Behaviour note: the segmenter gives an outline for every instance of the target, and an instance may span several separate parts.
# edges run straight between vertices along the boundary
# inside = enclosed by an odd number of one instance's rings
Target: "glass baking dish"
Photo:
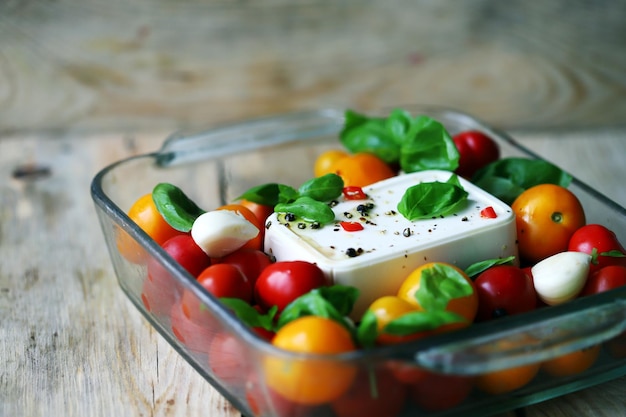
[[[297,185],[312,177],[314,159],[322,150],[339,147],[338,134],[342,126],[344,110],[325,109],[249,121],[199,132],[182,132],[167,138],[159,151],[122,160],[103,169],[93,179],[91,191],[119,285],[136,307],[151,324],[201,375],[246,416],[336,416],[330,404],[297,405],[280,398],[265,383],[272,361],[315,370],[293,384],[328,385],[341,378],[323,377],[325,369],[333,376],[348,368],[367,380],[370,395],[376,395],[391,387],[393,392],[403,392],[400,416],[461,416],[488,415],[538,402],[626,375],[626,287],[580,299],[565,304],[471,326],[465,329],[408,343],[332,356],[301,355],[276,349],[237,319],[215,298],[207,292],[134,223],[125,214],[136,199],[151,190],[158,182],[168,182],[176,185],[206,210],[228,203],[252,186],[268,182],[279,182]],[[478,375],[529,365],[601,344],[599,357],[590,369],[572,376],[555,377],[539,371],[531,382],[512,392],[488,394],[475,388],[472,383]],[[497,140],[503,156],[539,157],[521,146],[508,136],[465,114],[447,109],[412,106],[405,108],[414,114],[428,115],[443,123],[451,134],[468,129],[481,130]],[[600,223],[613,230],[622,242],[626,240],[626,210],[574,178],[570,188],[581,200],[589,223]],[[388,383],[389,370],[399,368],[435,378],[447,387],[447,393],[439,403],[425,402],[418,383],[403,384],[394,379]],[[137,245],[144,261],[132,263],[119,254],[116,243],[120,234],[128,235]],[[180,301],[183,294],[206,307],[206,321],[191,321],[182,309]],[[157,263],[168,274],[156,284],[146,279],[148,263]],[[450,390],[457,385],[464,386],[467,394],[457,405]],[[151,291],[152,302],[149,310],[141,299],[146,291]],[[426,393],[431,401],[438,395]]]

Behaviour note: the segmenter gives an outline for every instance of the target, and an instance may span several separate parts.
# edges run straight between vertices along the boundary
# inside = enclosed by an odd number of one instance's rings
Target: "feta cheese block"
[[[374,300],[384,295],[394,295],[405,278],[416,268],[426,263],[435,261],[451,263],[463,269],[475,262],[517,255],[515,216],[511,208],[496,198],[462,178],[458,179],[468,195],[467,200],[455,213],[433,218],[410,221],[398,212],[397,206],[406,189],[421,182],[447,182],[452,175],[449,171],[431,170],[401,175],[362,188],[368,198],[364,200],[349,200],[341,197],[331,205],[335,215],[335,222],[318,227],[297,219],[288,222],[286,213],[274,213],[267,219],[264,246],[266,252],[275,257],[277,261],[304,260],[317,264],[325,273],[332,283],[356,287],[361,292],[351,317],[358,319]],[[481,217],[481,210],[491,206],[497,214],[495,218]],[[342,227],[341,222],[357,222],[357,227]]]

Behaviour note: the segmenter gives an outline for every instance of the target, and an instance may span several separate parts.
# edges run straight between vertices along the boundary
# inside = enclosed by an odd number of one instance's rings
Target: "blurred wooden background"
[[[366,108],[412,103],[438,104],[458,108],[504,128],[589,127],[622,124],[626,121],[626,1],[598,0],[505,1],[357,0],[0,0],[0,133],[33,130],[169,130],[184,126],[209,126],[219,122],[331,105]]]

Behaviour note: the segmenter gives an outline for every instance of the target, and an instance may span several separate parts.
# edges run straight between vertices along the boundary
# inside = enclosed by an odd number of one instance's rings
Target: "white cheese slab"
[[[353,313],[353,318],[358,318],[376,298],[395,294],[403,281],[414,269],[423,264],[434,261],[451,263],[463,269],[478,261],[517,255],[515,216],[509,206],[466,180],[459,178],[462,186],[469,194],[466,204],[453,214],[430,219],[409,221],[397,211],[397,206],[407,188],[421,182],[445,182],[451,177],[451,172],[432,170],[402,175],[363,188],[368,197],[366,200],[347,200],[341,197],[333,208],[335,215],[335,222],[316,229],[298,220],[287,222],[284,214],[275,213],[268,218],[265,234],[265,251],[275,257],[277,261],[294,260],[303,260],[315,263],[323,270],[334,284],[354,286],[360,290],[360,296]],[[363,230],[351,232],[346,231],[340,226],[341,221],[361,222]],[[480,212],[490,205],[497,214],[496,218],[482,218]],[[364,217],[356,207],[373,203]]]

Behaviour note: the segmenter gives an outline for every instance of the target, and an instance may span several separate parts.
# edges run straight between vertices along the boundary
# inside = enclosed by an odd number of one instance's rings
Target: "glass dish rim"
[[[120,166],[142,158],[152,159],[157,164],[168,164],[173,160],[167,156],[171,153],[172,145],[192,136],[183,132],[176,132],[166,138],[161,149],[157,151],[131,156],[112,163],[101,169],[93,178],[90,189],[92,198],[95,204],[106,213],[109,218],[139,242],[150,255],[158,260],[173,276],[180,284],[189,289],[216,314],[221,324],[229,330],[238,334],[244,342],[266,354],[285,356],[291,359],[314,358],[318,359],[323,356],[289,352],[277,348],[268,343],[242,322],[236,318],[213,296],[207,292],[179,265],[170,257],[131,220],[103,190],[102,181],[106,175]],[[474,339],[502,333],[503,330],[520,329],[551,319],[577,313],[626,298],[626,288],[575,300],[571,302],[545,309],[541,309],[519,316],[512,316],[499,320],[484,323],[451,333],[438,335],[415,341],[392,346],[378,347],[368,350],[362,349],[352,352],[329,356],[323,355],[324,360],[355,361],[367,360],[375,358],[395,359],[407,361],[416,360],[412,353],[439,348],[470,338]],[[492,133],[529,157],[537,159],[543,158],[521,145],[506,133],[492,127],[471,115],[446,107],[410,105],[393,107],[409,111],[432,112],[442,112],[458,118],[469,120],[486,131]],[[206,130],[198,131],[197,135],[220,132],[224,129],[238,128],[269,121],[277,121],[318,114],[344,114],[342,109],[330,107],[316,110],[288,113],[223,124]],[[617,212],[626,217],[626,209],[581,181],[574,176],[572,181],[585,192]],[[151,323],[156,324],[140,306],[136,306]],[[258,143],[256,148],[263,148],[267,143]],[[234,146],[232,152],[238,151]]]

